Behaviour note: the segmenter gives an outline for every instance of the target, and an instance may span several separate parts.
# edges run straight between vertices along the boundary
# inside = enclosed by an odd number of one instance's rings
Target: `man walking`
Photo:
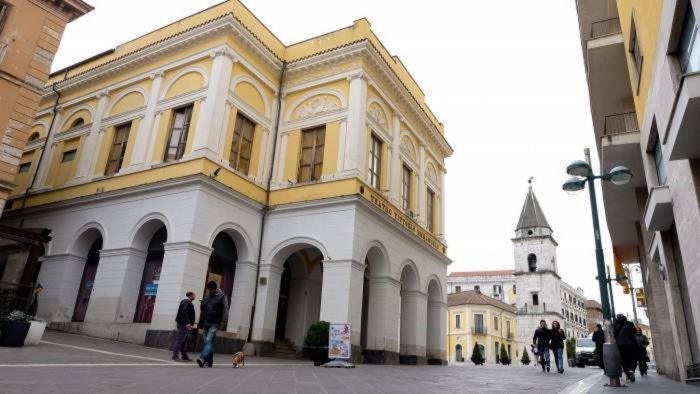
[[[595,350],[594,354],[598,362],[599,368],[604,368],[603,353],[603,345],[605,342],[605,333],[603,329],[601,324],[597,324],[596,329],[593,333],[592,340],[595,344]]]
[[[546,370],[548,373],[550,370],[550,354],[549,346],[551,338],[551,331],[547,328],[547,324],[545,320],[540,320],[540,326],[535,331],[533,338],[533,343],[537,348],[542,369],[543,373]]]
[[[204,342],[202,351],[197,361],[200,368],[207,367],[212,367],[213,364],[214,342],[218,329],[226,324],[228,309],[228,303],[225,294],[219,289],[216,281],[210,281],[207,285],[208,295],[202,300],[201,307],[201,318],[203,329],[203,334]]]
[[[626,317],[622,314],[617,314],[614,325],[614,335],[621,355],[623,372],[624,372],[630,382],[634,382],[635,378],[634,374],[639,353],[639,348],[636,336],[636,330],[634,324],[628,321]]]
[[[181,302],[179,306],[175,321],[177,324],[177,333],[172,348],[173,353],[172,358],[173,361],[192,361],[187,354],[187,348],[189,333],[193,328],[195,321],[195,311],[192,302],[195,298],[195,293],[190,291],[186,293],[186,297]]]

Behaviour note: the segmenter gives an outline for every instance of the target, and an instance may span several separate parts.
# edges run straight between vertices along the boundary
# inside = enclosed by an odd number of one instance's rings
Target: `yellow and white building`
[[[500,354],[501,344],[505,346],[512,360],[519,359],[522,355],[522,345],[517,340],[517,322],[516,307],[481,293],[478,289],[448,294],[448,362],[469,362],[475,344],[481,345],[487,363],[495,363]]]
[[[154,346],[168,346],[178,303],[188,289],[201,294],[208,278],[214,278],[232,299],[226,331],[221,333],[228,350],[238,349],[250,338],[260,354],[272,354],[277,343],[299,350],[308,326],[318,320],[352,324],[353,359],[376,363],[440,363],[445,362],[446,268],[449,263],[444,238],[444,159],[452,154],[443,127],[426,105],[424,94],[398,58],[389,53],[363,18],[345,28],[292,45],[284,45],[238,0],[228,0],[53,74],[46,88],[20,166],[16,187],[2,221],[7,224],[52,229],[52,238],[37,280],[44,286],[39,311],[54,327]]]

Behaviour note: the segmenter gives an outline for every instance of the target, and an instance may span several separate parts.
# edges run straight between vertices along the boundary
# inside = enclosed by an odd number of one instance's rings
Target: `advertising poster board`
[[[329,331],[329,338],[328,357],[331,359],[351,359],[351,324],[330,324]]]

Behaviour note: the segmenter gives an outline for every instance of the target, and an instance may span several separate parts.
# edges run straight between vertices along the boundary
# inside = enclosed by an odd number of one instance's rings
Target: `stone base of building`
[[[255,345],[255,355],[263,357],[274,357],[274,343],[265,341],[252,341]]]
[[[404,365],[427,365],[427,358],[421,356],[411,355],[399,355],[399,364]]]
[[[438,359],[434,358],[430,358],[428,359],[427,360],[427,364],[430,365],[439,365],[441,366],[446,365],[448,364],[447,360]]]
[[[48,329],[89,336],[142,345],[146,336],[148,323],[106,323],[84,322],[50,322],[47,326]]]
[[[362,363],[365,364],[388,365],[399,365],[399,353],[382,350],[366,350],[362,352]]]
[[[147,330],[144,345],[151,347],[165,349],[170,349],[176,334],[176,330]],[[224,332],[224,335],[217,335],[214,344],[214,352],[224,354],[232,354],[242,350],[245,341],[240,339],[226,337]],[[194,343],[190,343],[189,350],[193,352],[197,352],[201,351],[203,343],[203,337],[200,331],[198,334]]]

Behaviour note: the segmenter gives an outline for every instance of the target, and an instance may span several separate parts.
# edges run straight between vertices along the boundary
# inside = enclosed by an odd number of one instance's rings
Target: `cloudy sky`
[[[588,193],[569,195],[561,190],[566,165],[573,160],[583,158],[583,148],[591,147],[596,168],[597,160],[574,2],[557,0],[524,1],[520,0],[489,1],[485,0],[454,1],[438,0],[429,3],[409,1],[249,0],[245,3],[286,45],[350,25],[357,19],[366,17],[388,50],[398,55],[426,93],[428,103],[446,127],[446,136],[456,152],[447,162],[447,237],[450,256],[454,261],[449,271],[513,268],[513,249],[511,240],[527,190],[527,179],[534,176],[535,191],[559,244],[558,257],[560,274],[572,285],[582,287],[588,297],[599,299],[596,277],[594,245]],[[68,25],[53,68],[59,69],[212,5],[221,0],[87,0],[96,10]],[[616,310],[631,313],[630,299],[615,285]],[[601,211],[606,262],[612,265],[612,254],[604,216]]]

